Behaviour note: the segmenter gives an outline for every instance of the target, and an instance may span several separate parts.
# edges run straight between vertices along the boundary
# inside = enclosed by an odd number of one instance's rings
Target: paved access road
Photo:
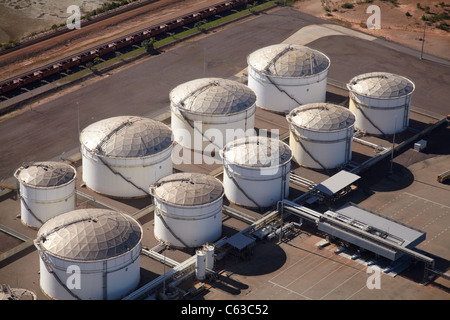
[[[363,73],[379,71],[395,73],[406,77],[410,79],[415,83],[416,87],[412,100],[412,105],[442,115],[446,115],[450,113],[450,106],[448,88],[450,88],[450,66],[437,63],[426,60],[420,60],[419,55],[413,56],[388,48],[383,45],[385,41],[377,40],[371,41],[361,40],[356,42],[354,38],[339,36],[327,36],[307,44],[310,46],[327,54],[331,60],[331,65],[328,76],[333,79],[337,79],[346,83],[355,76]],[[411,50],[405,50],[406,53]]]
[[[77,103],[79,103],[81,129],[94,122],[109,117],[123,115],[148,115],[160,113],[169,106],[169,92],[178,84],[204,76],[229,77],[246,67],[246,56],[260,47],[280,42],[305,25],[321,21],[289,9],[284,9],[272,14],[262,14],[255,19],[231,26],[220,32],[218,31],[198,41],[189,41],[181,47],[174,49],[87,86],[5,121],[0,123],[0,179],[9,177],[23,161],[41,161],[53,158],[78,146],[78,114]]]
[[[37,161],[48,160],[78,147],[78,121],[77,102],[79,106],[81,129],[94,122],[109,117],[121,115],[137,115],[152,116],[167,110],[169,103],[169,91],[179,84],[202,76],[227,78],[246,68],[246,56],[261,47],[281,42],[304,26],[325,21],[309,16],[288,8],[284,8],[268,14],[263,14],[249,21],[237,23],[222,31],[212,32],[209,36],[197,41],[188,41],[184,45],[105,78],[97,82],[0,123],[0,179],[10,177],[18,166],[25,161]],[[344,37],[330,37],[314,41],[311,46],[320,49],[331,57],[330,77],[345,82],[352,76],[361,72],[375,71],[383,66],[383,72],[395,68],[395,72],[408,75],[415,72],[414,79],[421,92],[425,92],[427,105],[416,103],[420,99],[413,98],[414,105],[443,114],[441,108],[449,105],[441,103],[448,95],[445,91],[449,86],[449,69],[438,64],[426,62],[421,68],[416,68],[417,58],[401,55],[391,49],[356,39]]]

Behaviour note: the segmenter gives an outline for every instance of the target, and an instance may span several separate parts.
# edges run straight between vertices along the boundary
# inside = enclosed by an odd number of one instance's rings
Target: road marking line
[[[333,289],[331,290],[326,294],[319,299],[320,300],[321,300],[328,295],[344,284],[350,280],[362,271],[364,269],[362,269],[358,271],[346,280],[344,281]]]
[[[427,240],[423,245],[425,246],[426,245],[438,237],[442,234],[446,232],[450,227],[449,225],[448,227],[444,229],[437,234],[431,239]]]
[[[409,224],[410,222],[416,218],[421,215],[425,212],[429,210],[433,205],[432,203],[431,205],[430,205],[426,207],[422,210],[416,214],[416,215],[405,221],[405,223]]]
[[[401,194],[398,194],[398,195],[389,201],[385,203],[376,210],[378,212],[380,212],[382,208],[383,208],[388,205],[392,202],[396,200],[400,195],[401,197]]]
[[[421,199],[425,201],[430,202],[443,207],[450,209],[450,206],[447,206],[437,202],[421,197],[407,192],[404,192],[405,194]]]
[[[287,268],[276,275],[269,280],[270,281],[274,279],[282,274],[286,271],[288,270],[297,264],[304,260],[314,252],[311,252],[313,251],[309,252],[306,256],[299,260],[298,260],[290,266],[288,267]]]
[[[362,290],[367,287],[367,284],[361,287],[361,288],[351,295],[344,300],[348,300],[358,293]]]
[[[285,287],[286,286],[283,286],[270,280],[268,282],[272,284],[288,291],[291,293],[293,293],[302,297],[308,300],[312,300],[312,298],[305,296],[295,291]]]
[[[286,287],[287,287],[302,277],[306,274],[310,272],[315,271],[315,269],[314,268],[310,268],[309,270],[304,272],[304,273],[300,275],[295,279],[291,281],[291,282],[286,285]],[[318,264],[315,265],[315,267],[319,266],[320,265],[326,261],[328,260],[324,259],[323,260],[323,261]]]
[[[342,259],[349,260],[344,264],[343,264],[327,275],[320,280],[318,281],[313,285],[308,288],[301,293],[302,294],[303,294],[315,286],[319,283],[324,280],[335,272],[342,268],[342,267],[347,266],[347,264],[351,261],[346,258],[344,258]],[[333,262],[336,263],[338,262]]]

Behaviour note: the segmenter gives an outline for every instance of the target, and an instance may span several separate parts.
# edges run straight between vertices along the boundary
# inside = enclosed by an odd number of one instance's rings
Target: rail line
[[[160,0],[148,0],[141,2],[132,2],[124,6],[119,7],[108,11],[97,14],[93,19],[82,19],[80,23],[81,28],[97,23],[109,18],[120,15],[127,12],[155,3]],[[0,57],[25,48],[37,43],[54,38],[67,33],[74,31],[73,29],[70,29],[65,26],[64,27],[60,26],[56,30],[48,31],[39,34],[35,36],[18,43],[17,45],[8,49],[0,51]]]
[[[228,0],[190,13],[138,31],[122,36],[68,57],[56,61],[5,80],[0,81],[0,94],[3,94],[34,82],[42,80],[50,76],[74,67],[123,48],[143,41],[183,26],[200,21],[202,20],[233,9],[253,1],[250,0]]]

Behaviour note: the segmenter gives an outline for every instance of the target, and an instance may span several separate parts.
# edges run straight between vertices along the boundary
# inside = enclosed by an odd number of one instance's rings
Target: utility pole
[[[80,136],[80,114],[79,107],[79,103],[78,101],[76,102],[77,106],[77,114],[78,130],[78,140]]]
[[[166,268],[166,251],[168,246],[167,243],[164,242],[164,265],[163,282],[163,295],[165,295],[166,291],[165,283],[166,281],[165,275],[166,277],[166,271],[165,266]]]
[[[425,41],[425,32],[427,19],[425,13],[424,16],[424,27],[422,41],[421,51],[420,56],[420,60],[424,59],[423,58],[424,43]]]
[[[204,57],[203,62],[203,77],[206,77],[206,46],[203,50],[203,57],[204,55],[203,59]]]
[[[389,174],[390,173],[391,175],[393,171],[393,161],[395,145],[395,137],[396,125],[396,121],[397,117],[395,117],[394,124],[394,131],[392,144],[391,153],[390,170]]]

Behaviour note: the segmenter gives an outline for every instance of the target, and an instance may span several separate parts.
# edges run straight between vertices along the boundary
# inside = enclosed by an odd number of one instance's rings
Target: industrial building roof
[[[259,136],[248,136],[230,142],[223,148],[223,158],[236,164],[251,167],[269,167],[281,165],[291,160],[292,156],[292,150],[287,144],[277,139]]]
[[[148,118],[133,116],[119,116],[99,121],[90,125],[83,130],[80,135],[80,141],[88,150],[99,155],[111,157],[125,158],[144,157],[159,153],[172,145],[172,131],[169,127],[162,123]]]
[[[81,209],[57,215],[46,222],[45,222],[39,230],[37,236],[36,243],[45,251],[59,257],[74,260],[90,261],[91,260],[101,260],[115,257],[127,252],[140,243],[142,236],[142,228],[134,219],[127,215],[115,211],[103,209]]]
[[[347,108],[337,105],[326,103],[312,103],[300,106],[290,111],[290,112],[286,117],[289,123],[302,128],[315,131],[337,131],[348,128],[354,124],[355,120],[355,115]]]
[[[326,195],[331,196],[361,178],[360,176],[344,170],[342,170],[322,182],[314,187],[314,189],[320,191]]]
[[[247,60],[249,65],[253,68],[262,73],[270,76],[285,77],[305,77],[317,74],[326,71],[330,65],[330,59],[323,53],[305,46],[290,44],[276,44],[259,49],[250,54]]]
[[[410,94],[414,91],[415,87],[414,83],[405,77],[394,74],[385,72],[373,72],[359,75],[355,77],[347,84],[347,88],[351,91],[360,95],[381,99],[388,99],[400,97]]]
[[[352,203],[347,203],[335,212],[342,217],[347,217],[353,220],[352,224],[356,221],[370,226],[370,232],[375,233],[384,239],[392,242],[403,247],[413,248],[413,247],[425,239],[425,232],[413,227],[394,220],[364,208],[358,206]]]
[[[74,180],[76,175],[76,170],[71,166],[63,162],[48,161],[44,162],[36,162],[24,164],[16,170],[15,175],[19,182],[34,187],[52,187],[61,186]]]
[[[161,179],[154,185],[150,187],[150,193],[158,199],[165,202],[181,206],[196,206],[211,203],[223,197],[224,191],[222,183],[217,179],[209,175],[197,173],[189,173],[183,172],[167,176]]]
[[[236,81],[218,78],[202,78],[186,82],[176,87],[170,93],[170,99],[173,105],[185,111],[206,114],[230,114],[244,111],[253,106],[256,101],[256,96],[252,89]]]

